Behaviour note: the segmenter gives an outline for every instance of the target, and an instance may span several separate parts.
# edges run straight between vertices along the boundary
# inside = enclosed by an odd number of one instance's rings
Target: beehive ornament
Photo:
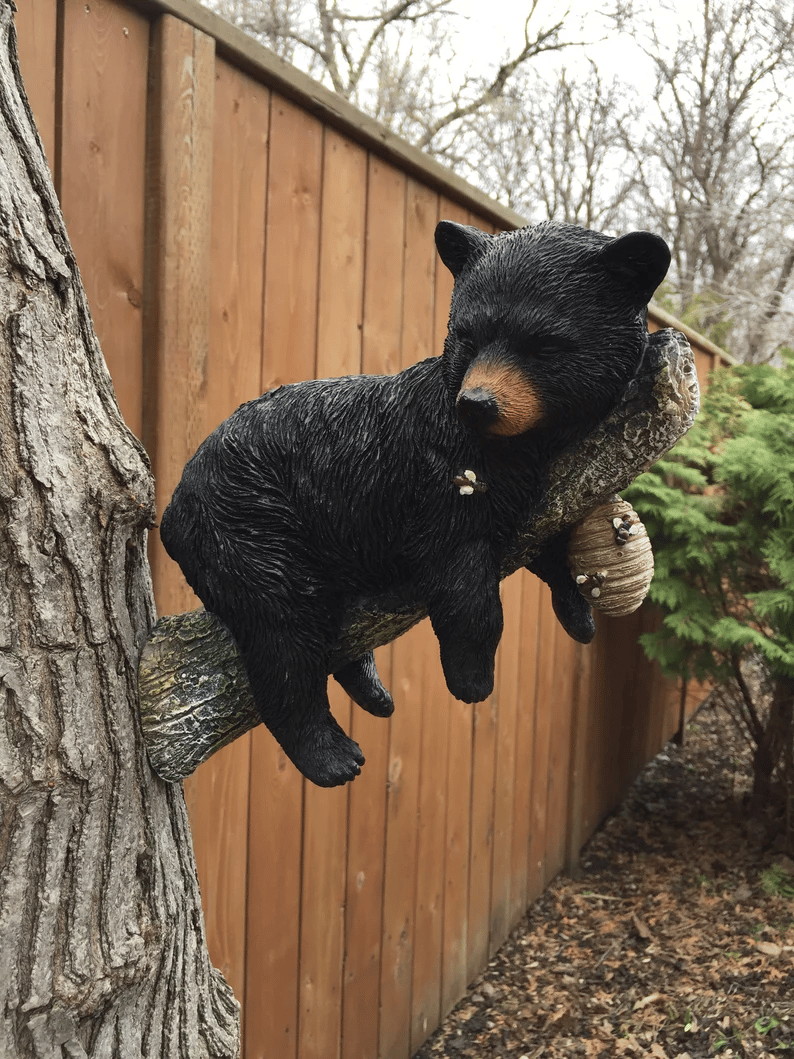
[[[571,531],[568,552],[569,567],[581,593],[593,607],[615,617],[631,614],[640,606],[646,595],[653,575],[654,565],[652,547],[645,528],[631,505],[616,497],[595,509]]]

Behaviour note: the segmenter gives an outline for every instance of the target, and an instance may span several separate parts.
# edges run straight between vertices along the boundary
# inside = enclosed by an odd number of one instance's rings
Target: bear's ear
[[[659,236],[647,231],[637,231],[611,241],[599,251],[599,259],[608,271],[615,273],[626,287],[635,292],[637,307],[645,305],[664,278],[670,265],[671,255],[667,243]]]
[[[456,278],[466,264],[476,252],[485,246],[491,237],[475,227],[462,225],[448,220],[442,220],[437,225],[435,232],[435,240],[437,249],[442,261]]]

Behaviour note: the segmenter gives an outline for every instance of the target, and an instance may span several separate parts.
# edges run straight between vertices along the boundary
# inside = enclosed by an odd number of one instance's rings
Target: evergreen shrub
[[[642,637],[644,650],[669,676],[710,682],[738,719],[754,745],[753,803],[781,811],[789,843],[794,835],[794,463],[794,352],[785,352],[781,369],[763,364],[716,370],[702,398],[702,410],[690,432],[660,461],[623,493],[644,521],[654,546],[656,570],[648,597],[662,610],[661,628]],[[763,679],[750,678],[760,671]]]

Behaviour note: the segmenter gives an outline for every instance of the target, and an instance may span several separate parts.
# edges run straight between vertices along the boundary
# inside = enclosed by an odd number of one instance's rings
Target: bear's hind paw
[[[334,673],[334,678],[360,707],[374,716],[387,717],[393,713],[394,705],[392,697],[380,680],[372,652],[370,652],[359,659],[348,664]]]
[[[450,672],[445,668],[445,677],[448,689],[455,698],[465,703],[476,703],[484,701],[493,693],[494,681],[493,669],[490,673]]]
[[[321,787],[333,787],[342,785],[358,776],[366,760],[358,744],[344,733],[334,722],[334,726],[326,725],[315,729],[289,756],[300,772],[313,783]]]

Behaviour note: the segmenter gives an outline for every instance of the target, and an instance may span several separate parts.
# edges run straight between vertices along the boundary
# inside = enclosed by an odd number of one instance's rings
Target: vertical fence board
[[[443,936],[443,920],[446,850],[446,769],[449,704],[451,700],[440,663],[438,643],[429,625],[425,622],[425,643],[426,665],[422,699],[419,791],[411,1011],[410,1020],[410,1055],[414,1054],[440,1021]],[[428,199],[422,228],[433,263],[430,283],[432,314],[424,339],[429,343],[428,354],[441,354],[448,315],[451,276],[438,258],[433,244],[433,229],[446,205],[436,198],[432,210]]]
[[[60,192],[61,204],[95,326],[125,421],[139,437],[142,431],[142,326],[147,80],[150,22],[130,9],[110,0],[95,0],[90,4],[65,3],[63,11],[63,70],[61,115]]]
[[[467,979],[472,979],[487,960],[489,954],[491,894],[493,864],[494,790],[498,719],[498,702],[493,694],[488,700],[473,705],[472,789],[471,806],[469,884],[469,904],[467,916]],[[492,232],[494,226],[484,225],[485,230]]]
[[[393,644],[392,679],[397,708],[390,722],[390,731],[387,782],[386,845],[383,893],[383,937],[380,993],[381,997],[378,1057],[382,1059],[408,1059],[413,961],[415,882],[416,873],[418,792],[419,786],[421,699],[426,669],[425,628],[421,625],[413,628]]]
[[[413,1054],[437,1022],[439,1014],[445,822],[443,791],[438,763],[445,751],[447,718],[444,706],[449,697],[440,663],[438,643],[429,623],[425,621],[421,626],[424,675],[417,704],[420,708],[418,758],[418,816],[416,820],[416,859],[413,900],[413,958],[408,1042],[409,1054]],[[433,238],[439,210],[438,196],[415,181],[409,181],[407,201],[406,294],[402,358],[402,367],[440,352],[437,336],[436,272],[443,268],[437,257]]]
[[[304,835],[300,954],[300,1002],[298,1052],[300,1059],[335,1059],[340,1053],[344,941],[344,906],[346,883],[347,788],[328,790],[306,784],[304,806]],[[317,349],[317,370],[319,377],[359,372],[361,363],[361,323],[363,308],[363,257],[366,198],[366,152],[328,128],[324,135]],[[328,684],[332,710],[340,725],[349,732],[351,719],[350,701],[332,679]]]
[[[271,1059],[275,1055],[288,1059],[297,1057],[299,969],[298,965],[300,925],[303,779],[263,725],[252,731],[250,774],[246,971],[245,991],[239,998],[244,1001],[245,1059]]]
[[[370,155],[368,167],[365,297],[362,340],[362,371],[371,374],[395,374],[401,367],[404,261],[406,176],[400,171]]]
[[[648,704],[638,700],[636,678],[639,655],[631,650],[637,639],[639,625],[636,614],[620,619],[606,619],[605,632],[611,642],[613,650],[617,649],[615,671],[612,681],[612,685],[617,704],[614,735],[615,746],[613,782],[611,794],[612,805],[618,801],[635,774],[632,770],[636,759],[636,748],[640,734],[647,719]]]
[[[489,939],[493,838],[494,780],[497,720],[495,700],[492,695],[488,700],[473,705],[472,787],[471,810],[469,878],[469,905],[467,915],[467,980],[471,979],[487,960],[489,949]]]
[[[510,922],[516,923],[524,913],[528,903],[528,871],[532,820],[531,805],[534,758],[537,669],[539,639],[538,618],[541,596],[541,581],[527,572],[520,572],[516,578],[521,590],[521,595],[515,749],[515,783],[513,793],[513,823],[511,853],[510,896]]]
[[[210,322],[207,374],[207,431],[213,428],[243,402],[258,395],[260,383],[259,352],[261,346],[268,117],[269,92],[225,62],[216,64],[211,241]],[[246,909],[248,849],[249,781],[251,738],[248,734],[209,759],[186,784],[198,867],[207,922],[209,951],[241,1001],[245,994]]]
[[[362,149],[333,130],[326,129],[325,139],[320,270],[321,282],[318,327],[317,370],[319,378],[357,374],[361,369],[362,290],[363,280],[364,229],[366,198],[366,154]]]
[[[258,396],[261,391],[262,318],[268,161],[269,91],[226,62],[220,60],[216,63],[211,246],[210,354],[207,371],[208,432],[212,430],[243,402]]]
[[[586,833],[593,829],[620,797],[629,774],[622,757],[632,738],[630,729],[636,720],[636,702],[632,685],[637,631],[635,615],[622,619],[612,619],[596,614],[597,637],[595,641],[593,687],[591,707],[593,748],[588,762],[589,777],[585,786],[589,791],[585,806],[587,817]]]
[[[361,774],[350,787],[349,800],[347,887],[345,927],[345,982],[343,1002],[342,1059],[370,1059],[378,1054],[383,897],[386,830],[386,780],[388,768],[389,722],[373,716],[353,704],[352,736],[361,746],[367,761]],[[405,186],[405,176],[385,163],[369,158],[368,175],[363,327],[362,332],[362,367],[365,372],[390,374],[399,369],[402,320]],[[382,681],[395,692],[398,711],[405,708],[392,682],[391,662],[392,650],[390,645],[376,651],[376,661]]]
[[[266,270],[267,284],[265,298],[262,391],[284,384],[311,378],[316,375],[316,356],[320,206],[322,191],[323,128],[320,122],[274,92],[271,104],[270,133],[269,198],[266,249]]]
[[[533,901],[543,891],[547,878],[546,864],[549,758],[556,705],[554,661],[557,629],[557,621],[552,609],[549,589],[541,584],[538,617],[538,643],[536,700],[531,809],[531,824],[528,871],[528,898]]]
[[[162,512],[187,460],[206,434],[206,391],[210,325],[210,250],[214,76],[214,40],[165,15],[154,25],[146,171],[146,244],[143,336],[147,357],[142,369],[149,383],[143,404],[143,433],[155,471],[158,511]],[[239,869],[216,856],[215,840],[230,841],[232,850],[240,846],[239,793],[224,767],[210,769],[205,780],[188,787],[187,793],[208,930],[219,963],[225,964],[239,991],[244,981],[243,951],[228,939],[241,936],[226,916],[229,907],[219,898]],[[196,604],[176,565],[168,559],[154,533],[150,553],[160,612],[184,610]],[[211,831],[205,808],[217,799],[224,829],[219,836]],[[71,16],[79,18],[79,8],[70,6]],[[68,166],[63,164],[65,186]]]
[[[446,1014],[464,993],[468,979],[467,940],[468,936],[469,840],[472,763],[472,706],[450,697],[448,716],[447,803],[442,982],[442,1012]]]
[[[252,734],[251,766],[245,1024],[246,1059],[270,1059],[274,1055],[295,1059],[298,1045],[299,948],[301,899],[303,794],[304,781],[268,731],[261,727]],[[262,371],[262,389],[313,377],[315,372],[323,131],[320,123],[274,93],[271,100]]]
[[[414,928],[414,956],[412,994],[410,1054],[414,1054],[439,1022],[441,998],[446,807],[445,773],[450,695],[447,689],[436,645],[431,639],[424,685],[421,737],[421,764],[417,850],[416,902]]]
[[[640,668],[640,654],[631,652],[631,645],[635,643],[640,629],[639,617],[636,613],[624,618],[610,621],[610,634],[622,639],[628,650],[628,654],[624,658],[622,677],[619,737],[618,784],[615,795],[619,799],[636,774],[640,746],[643,742],[648,720],[650,704],[642,699],[642,690],[638,683],[638,675]],[[625,658],[630,659],[629,664],[625,664]],[[612,625],[617,626],[612,633]]]
[[[615,663],[609,652],[610,639],[606,631],[606,618],[594,612],[597,633],[592,645],[591,700],[589,706],[589,728],[592,744],[582,779],[583,789],[583,806],[581,826],[584,833],[589,834],[603,816],[611,802],[614,767],[614,717],[616,710],[616,698],[612,693],[610,679]]]
[[[206,435],[207,416],[206,397],[209,338],[211,201],[212,191],[212,148],[214,109],[214,40],[167,14],[155,22],[150,99],[149,156],[147,167],[147,257],[145,265],[144,338],[146,352],[143,433],[155,474],[158,511],[162,512],[179,479],[185,463]],[[150,557],[160,613],[172,613],[194,608],[197,601],[153,532],[150,539]]]
[[[344,933],[347,791],[345,787],[324,790],[306,782],[304,786],[303,853],[299,969],[299,997],[298,1056],[302,1059],[337,1059],[340,1053]],[[350,707],[349,700],[334,681],[329,681],[329,696],[333,714],[345,729],[349,729]]]
[[[571,755],[576,643],[567,634],[554,617],[554,636],[553,673],[545,706],[550,715],[551,727],[547,765],[547,799],[544,886],[563,869],[567,856],[568,820],[568,804],[571,768]]]
[[[651,732],[658,737],[661,733],[656,698],[653,685],[653,670],[642,651],[636,649],[638,638],[646,630],[643,611],[639,610],[622,620],[627,623],[626,634],[624,664],[627,679],[623,718],[624,750],[622,757],[624,768],[620,793],[621,799],[648,758],[646,752]]]
[[[26,0],[18,8],[15,18],[18,40],[19,61],[26,92],[51,170],[55,173],[55,110],[56,88],[56,0]]]
[[[498,718],[498,700],[496,691],[488,700],[473,705],[472,794],[471,805],[468,928],[467,951],[468,979],[472,979],[488,959],[490,948],[490,918],[492,897],[494,824]],[[495,230],[493,224],[485,224],[475,220],[475,224],[492,234]]]
[[[470,827],[472,764],[472,707],[449,696],[448,716],[446,800],[446,843],[443,926],[441,1015],[446,1014],[466,990],[468,963],[467,957]],[[452,279],[445,268],[440,266],[436,274],[441,278],[436,292],[437,304],[437,328],[448,318]],[[465,210],[448,200],[441,200],[440,218],[469,224],[472,219]]]
[[[638,611],[622,620],[631,621],[631,639],[628,649],[628,657],[632,658],[632,664],[626,667],[629,679],[627,697],[624,708],[624,729],[626,733],[626,752],[625,759],[627,768],[624,778],[623,790],[628,788],[647,759],[646,750],[649,740],[661,732],[659,712],[652,681],[653,669],[640,651],[631,650],[645,628],[643,612]]]
[[[575,661],[569,790],[566,863],[565,870],[571,874],[577,870],[580,851],[585,838],[583,827],[587,764],[592,744],[591,724],[592,720],[591,710],[594,650],[593,645],[577,645],[575,652]]]
[[[514,816],[514,796],[517,762],[516,758],[517,710],[521,642],[522,588],[525,574],[518,572],[502,582],[502,600],[505,623],[505,631],[498,652],[495,698],[497,709],[497,738],[494,783],[494,809],[489,951],[490,956],[501,946],[513,924],[511,913],[511,869]]]
[[[422,770],[420,786],[417,880],[417,908],[414,929],[414,963],[411,1026],[411,1049],[415,1051],[460,995],[462,981],[465,988],[468,887],[468,851],[471,744],[471,706],[455,701],[447,690],[440,662],[437,642],[429,629],[428,666],[422,718]],[[432,352],[440,356],[446,334],[453,277],[436,256]],[[437,218],[469,223],[467,212],[443,197],[438,203]]]
[[[202,906],[205,918],[208,948],[212,962],[222,973],[232,988],[237,999],[243,1002],[245,983],[245,904],[247,859],[249,738],[245,738],[222,750],[185,782],[185,797],[190,819],[194,851],[201,888]]]
[[[698,382],[702,394],[708,386],[708,379],[710,374],[717,366],[717,359],[713,354],[704,352],[695,348],[694,354],[695,364]]]
[[[390,723],[386,851],[383,908],[383,945],[381,981],[380,1056],[384,1059],[405,1059],[409,1056],[413,970],[414,923],[417,852],[417,826],[421,749],[421,730],[428,673],[437,661],[437,647],[428,623],[424,621],[394,643],[392,659],[393,684],[398,696],[397,707]],[[433,284],[435,261],[433,234],[437,213],[437,196],[413,180],[406,181],[401,367],[406,367],[430,355],[434,334]]]
[[[641,748],[641,757],[640,766],[649,761],[676,731],[678,726],[678,709],[672,717],[672,727],[668,728],[670,716],[669,705],[671,697],[669,693],[669,683],[676,689],[678,684],[665,680],[657,663],[652,662],[643,656],[640,660],[639,667],[643,692],[648,697],[650,716]],[[641,608],[638,614],[640,634],[652,631],[658,627],[658,616],[653,606],[647,605]]]

